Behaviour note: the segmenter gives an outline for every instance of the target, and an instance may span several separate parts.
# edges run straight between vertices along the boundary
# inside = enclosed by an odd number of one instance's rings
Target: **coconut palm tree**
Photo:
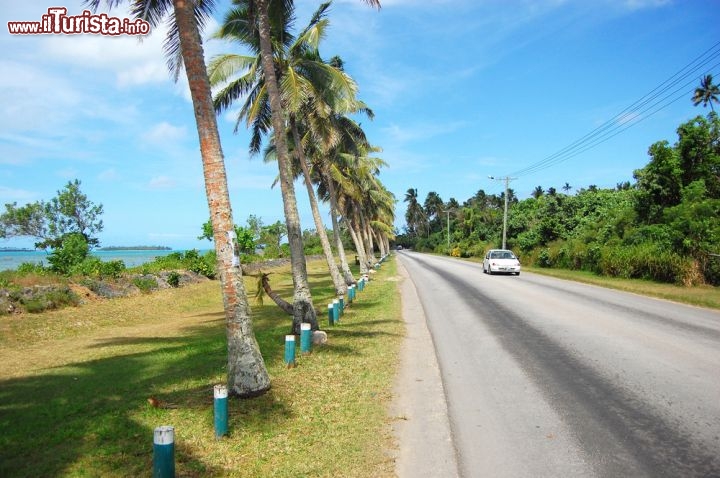
[[[281,188],[283,195],[286,220],[288,226],[289,240],[291,252],[291,261],[295,286],[294,305],[295,309],[294,320],[300,318],[303,322],[307,319],[316,320],[315,313],[307,284],[307,274],[302,244],[302,233],[293,189],[290,159],[286,142],[284,124],[285,120],[278,80],[274,67],[274,62],[269,8],[271,3],[281,3],[285,6],[292,5],[292,0],[278,0],[274,2],[270,0],[249,0],[252,4],[252,9],[257,15],[257,22],[253,21],[251,25],[256,26],[259,39],[261,64],[265,75],[265,81],[269,102],[280,173]],[[364,2],[372,6],[380,7],[380,0],[364,0]]]
[[[544,195],[544,189],[541,187],[543,186],[538,186],[533,190],[532,194],[533,198],[538,199]]]
[[[410,234],[416,236],[420,234],[424,225],[426,222],[425,214],[418,200],[418,191],[414,188],[409,188],[405,195],[404,202],[408,203],[407,209],[405,214],[406,222]]]
[[[693,104],[696,106],[702,103],[705,108],[709,104],[713,113],[714,111],[713,102],[717,103],[720,102],[720,89],[717,85],[713,84],[713,78],[711,74],[706,74],[701,80],[700,87],[696,88],[693,97]]]
[[[445,208],[444,203],[438,193],[434,191],[429,191],[423,204],[423,208],[428,221],[428,234],[434,231],[441,230],[442,228],[442,215]]]
[[[346,173],[353,174],[350,170],[360,156],[371,147],[360,125],[343,114],[335,114],[330,117],[328,122],[322,122],[319,126],[325,126],[327,130],[326,134],[321,134],[316,142],[320,149],[318,156],[322,158],[316,162],[316,170],[320,173],[317,179],[319,196],[329,202],[334,237],[341,263],[341,267],[346,283],[350,285],[356,283],[348,264],[340,234],[339,218],[342,214],[342,205],[346,204],[345,197],[354,187]],[[362,270],[367,264],[356,245],[356,249],[361,265],[361,273],[366,272]],[[365,111],[372,119],[372,113],[369,109]],[[313,130],[317,132],[322,129],[318,127]]]
[[[232,86],[236,88],[235,97],[247,93],[248,99],[243,108],[262,108],[261,112],[253,109],[245,112],[253,125],[253,138],[251,142],[251,151],[259,151],[262,135],[272,127],[274,147],[276,152],[282,198],[291,256],[291,268],[294,286],[293,303],[293,331],[300,333],[300,324],[304,322],[310,323],[313,329],[319,328],[307,276],[307,270],[302,238],[302,231],[294,186],[294,177],[291,158],[289,154],[286,133],[287,118],[279,83],[279,61],[283,52],[295,40],[288,30],[291,25],[294,10],[292,1],[244,0],[234,0],[234,7],[226,17],[220,35],[227,35],[240,40],[258,55],[254,57],[234,56],[236,70],[245,66],[249,72]],[[230,76],[232,70],[225,66],[220,71],[220,81]],[[234,96],[226,94],[224,98],[232,100]]]
[[[224,161],[204,58],[200,31],[211,12],[212,2],[187,0],[128,0],[133,17],[145,20],[155,27],[166,19],[171,22],[169,36],[165,44],[170,66],[176,79],[183,65],[187,76],[196,118],[207,197],[211,217],[225,312],[228,347],[228,385],[230,393],[242,396],[253,396],[264,393],[270,388],[270,380],[253,333],[249,307],[233,234],[234,229]],[[101,3],[106,3],[111,8],[120,4],[123,0],[85,0],[95,12]]]
[[[280,16],[284,24],[273,29],[277,33],[282,33],[282,38],[277,38],[274,44],[279,45],[275,53],[275,62],[279,74],[282,98],[288,118],[287,143],[292,151],[293,172],[301,171],[306,185],[314,220],[336,291],[340,295],[344,295],[348,289],[338,269],[320,213],[313,187],[309,164],[303,140],[308,127],[304,117],[327,117],[333,106],[329,103],[337,97],[354,97],[358,87],[344,72],[323,61],[318,52],[318,42],[323,36],[328,23],[325,15],[330,3],[325,3],[316,11],[307,27],[295,38],[289,32],[293,13],[292,8]],[[258,57],[244,57],[236,55],[222,55],[212,60],[209,70],[212,84],[225,83],[231,75],[237,77],[215,96],[216,106],[219,112],[228,107],[245,93],[261,91],[265,87]],[[236,125],[243,119],[252,126],[253,136],[251,143],[251,151],[256,153],[262,138],[269,130],[267,94],[247,94]],[[247,29],[248,8],[244,7],[231,10],[216,37],[235,40],[257,46],[251,30]],[[266,158],[277,159],[277,150],[273,141]],[[244,69],[243,75],[237,76],[239,66]]]

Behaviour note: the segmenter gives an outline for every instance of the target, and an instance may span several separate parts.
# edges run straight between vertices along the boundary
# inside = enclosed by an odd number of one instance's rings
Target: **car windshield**
[[[493,259],[515,259],[515,257],[513,253],[509,251],[496,251],[491,253],[490,258]]]

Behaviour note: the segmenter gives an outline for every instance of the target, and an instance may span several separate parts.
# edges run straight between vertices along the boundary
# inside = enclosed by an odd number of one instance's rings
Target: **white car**
[[[520,275],[521,267],[519,260],[515,254],[511,250],[497,249],[492,249],[487,252],[483,262],[483,272],[490,274],[497,273],[507,273]]]

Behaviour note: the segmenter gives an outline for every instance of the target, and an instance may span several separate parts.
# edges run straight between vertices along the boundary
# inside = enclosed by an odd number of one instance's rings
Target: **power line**
[[[720,64],[717,60],[720,56],[720,42],[718,42],[648,93],[624,109],[612,118],[572,143],[553,154],[529,166],[507,175],[517,177],[533,173],[545,169],[576,156],[593,148],[653,115],[694,91],[694,87],[687,91],[688,87],[696,82],[699,75],[713,72]],[[711,67],[706,65],[715,62]]]

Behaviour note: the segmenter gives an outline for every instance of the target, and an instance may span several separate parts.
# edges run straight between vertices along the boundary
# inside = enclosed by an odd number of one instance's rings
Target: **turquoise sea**
[[[125,263],[126,267],[134,267],[147,262],[152,262],[156,257],[168,255],[173,252],[182,252],[184,251],[162,250],[115,250],[113,251],[93,251],[92,255],[98,257],[103,261],[121,260]],[[4,251],[0,250],[0,270],[11,270],[15,269],[21,264],[26,262],[31,263],[41,263],[46,266],[50,265],[47,259],[49,253],[42,251]]]

